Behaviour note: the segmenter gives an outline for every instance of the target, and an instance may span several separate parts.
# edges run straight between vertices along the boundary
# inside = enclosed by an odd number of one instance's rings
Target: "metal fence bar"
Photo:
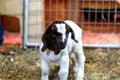
[[[84,48],[85,47],[98,48],[120,48],[120,44],[106,44],[108,45],[104,44],[83,44]]]
[[[26,49],[27,47],[28,35],[28,6],[29,8],[28,3],[29,0],[24,0],[24,4],[23,2],[24,6],[24,15],[23,19],[24,23],[23,21],[24,24],[23,27],[24,25],[23,30],[23,38],[22,43],[23,41],[22,45],[23,43],[23,48]]]

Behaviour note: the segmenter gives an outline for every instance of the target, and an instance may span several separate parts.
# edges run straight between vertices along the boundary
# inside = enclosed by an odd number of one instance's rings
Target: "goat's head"
[[[76,39],[75,41],[75,36],[73,31],[70,26],[63,21],[56,21],[51,24],[43,35],[42,38],[42,42],[43,40],[44,45],[42,49],[42,51],[45,51],[47,48],[56,52],[54,53],[57,54],[62,50],[60,49],[64,49],[66,45],[68,37],[69,32],[71,32],[72,36],[71,37],[76,43],[77,41]]]

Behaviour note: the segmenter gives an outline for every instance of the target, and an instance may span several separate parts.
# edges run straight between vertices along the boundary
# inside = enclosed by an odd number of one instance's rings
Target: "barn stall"
[[[20,32],[16,33],[20,36],[15,36],[20,41],[20,45],[21,45],[27,50],[23,50],[22,51],[21,46],[19,46],[15,45],[11,47],[7,46],[9,50],[15,53],[15,55],[13,56],[8,56],[0,55],[1,62],[0,73],[1,71],[0,78],[0,79],[5,80],[21,79],[26,80],[40,80],[40,68],[39,53],[38,49],[30,48],[29,50],[29,47],[38,47],[39,43],[41,39],[41,36],[44,31],[53,21],[58,20],[65,20],[67,19],[75,21],[83,30],[83,36],[84,50],[87,60],[86,59],[85,70],[85,80],[119,80],[120,76],[120,70],[119,72],[120,66],[120,58],[119,60],[120,52],[120,48],[119,50],[120,44],[120,35],[119,31],[120,23],[120,5],[117,1],[113,0],[73,0],[22,0],[18,0],[14,1],[14,0],[7,1],[1,0],[3,1],[2,3],[6,4],[7,8],[8,11],[5,11],[2,7],[1,11],[6,14],[11,16],[11,15],[16,17],[19,18],[20,22]],[[59,70],[56,70],[53,66],[50,67],[53,69],[50,73],[50,79],[52,80],[57,78],[57,76],[53,76],[53,73],[55,73]],[[69,79],[69,80],[73,80],[75,79],[71,76],[74,74],[70,74]],[[17,11],[13,11],[17,9],[15,9],[14,5],[18,5],[19,7]],[[12,40],[8,40],[8,37],[6,40],[10,41],[14,40],[16,38],[15,37],[10,37]],[[12,33],[14,36],[16,35],[13,31]],[[12,8],[8,7],[11,5]],[[4,7],[6,6],[4,5],[1,6]],[[7,41],[6,44],[8,44]],[[16,12],[18,13],[13,13]]]
[[[58,20],[67,20],[67,19],[75,21],[83,30],[83,42],[85,47],[119,47],[120,42],[119,25],[120,27],[119,21],[120,23],[120,7],[119,3],[113,0],[107,1],[108,0],[103,1],[99,0],[98,1],[94,0],[74,0],[76,1],[68,0],[47,0],[43,1],[39,1],[39,4],[36,5],[34,1],[26,1],[27,6],[29,6],[30,7],[26,8],[27,11],[25,17],[30,18],[34,15],[31,14],[36,14],[37,17],[34,16],[35,21],[31,21],[34,23],[28,22],[34,19],[26,20],[26,23],[30,24],[29,25],[29,29],[27,24],[26,26],[27,28],[25,31],[27,31],[26,34],[25,38],[28,40],[23,40],[29,43],[25,45],[28,46],[36,45],[40,42],[38,40],[41,38],[37,39],[39,37],[34,38],[34,39],[36,39],[34,42],[33,38],[32,39],[33,41],[29,40],[29,34],[34,36],[34,37],[37,35],[32,35],[35,33],[29,33],[32,31],[28,31],[26,30],[33,30],[32,24],[33,25],[41,25],[33,29],[38,29],[34,32],[38,33],[38,35],[42,34],[43,30],[45,30],[53,21]],[[34,9],[32,9],[33,7],[30,8],[31,4],[34,4]],[[42,31],[37,31],[37,30],[41,30]]]

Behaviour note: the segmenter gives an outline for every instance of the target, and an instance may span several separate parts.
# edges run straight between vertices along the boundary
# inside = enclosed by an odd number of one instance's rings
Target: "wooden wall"
[[[76,13],[76,10],[78,10],[79,6],[78,4],[80,3],[76,0],[72,1],[74,0],[45,0],[45,22],[46,20],[45,25],[46,29],[50,23],[57,20],[62,20],[63,21],[67,19],[69,19],[75,21],[79,19],[78,16],[79,18],[79,13]]]
[[[45,27],[47,28],[50,23],[56,20],[65,20],[66,19],[66,15],[67,15],[65,11],[66,9],[66,0],[63,4],[63,0],[45,0],[45,24],[46,22]]]
[[[103,1],[105,2],[101,1],[103,0],[99,1],[90,0],[92,1],[75,0],[45,0],[45,21],[46,21],[45,25],[46,29],[50,23],[56,20],[64,20],[69,19],[74,21],[78,24],[81,25],[82,28],[86,30],[88,29],[88,26],[90,26],[89,30],[90,28],[90,30],[100,32],[100,27],[101,29],[100,25],[96,25],[98,26],[95,30],[95,26],[94,28],[95,25],[83,25],[80,23],[85,21],[82,13],[81,9],[85,8],[100,9],[107,9],[120,8],[120,4],[115,1]],[[103,27],[104,32],[107,31],[108,27],[107,26],[109,25],[105,25],[105,27]],[[110,27],[110,30],[114,31],[112,30],[114,30],[113,27]],[[108,23],[107,21],[106,24]],[[116,29],[118,28],[117,26]]]
[[[107,33],[105,32],[110,33],[120,33],[120,24],[118,23],[120,23],[118,20],[115,24],[114,20],[113,22],[109,21],[111,22],[107,21],[106,22],[104,21],[97,22],[96,20],[96,23],[92,22],[95,24],[88,25],[90,24],[86,24],[82,25],[82,28],[85,30],[89,30],[94,32],[98,32]],[[96,2],[96,1],[89,2],[85,1],[84,4],[82,1],[81,4],[83,5],[78,8],[84,8],[99,9],[109,9],[120,8],[120,4],[115,1],[107,2],[109,1],[104,1],[104,3],[100,1]],[[89,22],[85,20],[84,20],[84,22]]]
[[[83,3],[82,1],[83,4],[82,5],[86,8],[90,7],[88,8],[98,9],[102,9],[100,8],[106,9],[113,8],[117,7],[120,8],[120,4],[115,1],[110,1],[109,3],[109,0],[107,1],[102,0],[100,1],[93,1],[91,0],[91,2],[89,1],[90,2],[86,1]],[[104,1],[104,2],[103,3],[103,1]]]

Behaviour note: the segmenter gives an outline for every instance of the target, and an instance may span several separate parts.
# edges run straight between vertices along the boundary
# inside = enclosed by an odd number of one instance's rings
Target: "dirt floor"
[[[0,80],[40,80],[40,66],[39,53],[38,49],[32,48],[25,50],[21,49],[21,46],[7,46],[8,50],[13,54],[11,55],[1,55],[0,53]],[[120,49],[112,49],[90,48],[84,48],[85,56],[86,56],[85,71],[85,79],[83,80],[120,80]],[[54,74],[58,71],[56,70],[57,69],[53,70],[53,66],[52,68],[51,66],[52,70],[50,73],[50,80],[57,80],[57,76],[52,76],[58,74]],[[72,76],[72,74],[71,74],[68,80],[75,80]]]

